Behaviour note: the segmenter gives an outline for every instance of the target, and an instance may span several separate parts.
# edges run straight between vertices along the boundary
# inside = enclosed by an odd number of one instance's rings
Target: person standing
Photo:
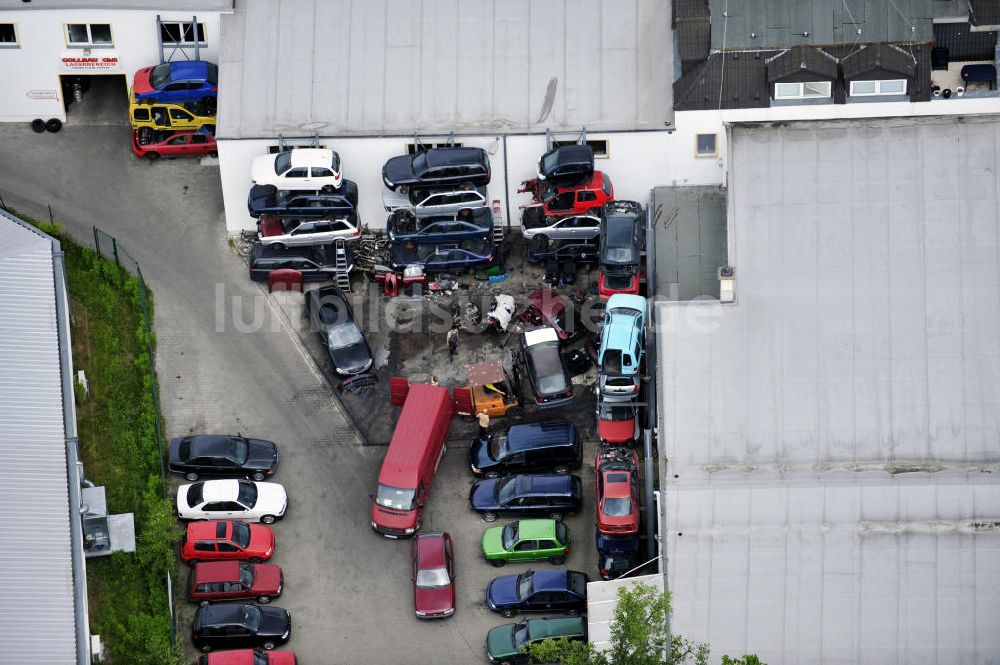
[[[488,415],[485,411],[480,411],[477,417],[479,428],[479,439],[488,439],[489,435],[489,423],[490,419]]]

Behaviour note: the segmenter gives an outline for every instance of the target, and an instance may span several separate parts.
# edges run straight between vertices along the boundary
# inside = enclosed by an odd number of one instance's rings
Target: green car
[[[500,567],[508,561],[534,561],[547,559],[555,565],[563,564],[569,551],[570,536],[569,530],[562,522],[551,519],[525,519],[500,527],[493,527],[486,530],[482,538],[482,545],[485,558],[495,566]]]
[[[547,639],[564,637],[574,640],[587,640],[587,624],[584,617],[551,618],[531,619],[523,622],[498,626],[488,632],[486,640],[486,650],[489,663],[519,664],[532,662],[526,653],[521,652],[521,648],[529,644]]]

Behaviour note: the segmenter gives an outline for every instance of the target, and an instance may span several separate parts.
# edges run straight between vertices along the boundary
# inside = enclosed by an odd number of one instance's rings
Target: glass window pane
[[[880,92],[883,94],[904,94],[906,82],[905,80],[886,80],[880,82]]]
[[[781,98],[798,97],[800,96],[801,84],[795,83],[775,83],[775,98]]]
[[[0,43],[16,43],[16,32],[14,24],[10,23],[5,24],[0,24]]]
[[[91,36],[93,44],[112,44],[111,31],[110,24],[93,24],[90,26],[91,32]]]
[[[877,90],[876,89],[877,83],[874,81],[851,81],[850,95],[860,95],[875,94]]]
[[[697,134],[697,154],[702,155],[716,155],[716,134]]]
[[[72,43],[88,43],[89,39],[87,29],[87,25],[83,24],[70,24],[67,26],[69,42]]]
[[[805,82],[803,85],[803,97],[826,97],[830,96],[831,90],[831,82]]]

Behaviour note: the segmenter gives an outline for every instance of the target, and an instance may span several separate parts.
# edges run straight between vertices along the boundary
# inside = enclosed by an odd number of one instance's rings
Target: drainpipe
[[[655,468],[654,464],[652,434],[656,424],[656,391],[657,373],[656,350],[657,342],[655,317],[655,242],[652,225],[653,190],[650,190],[650,196],[646,211],[646,260],[647,294],[652,293],[653,297],[646,300],[650,303],[649,330],[646,341],[646,361],[648,377],[646,388],[646,403],[647,421],[643,432],[644,452],[645,502],[646,508],[647,560],[657,556],[655,529],[656,504],[654,500],[653,476]]]
[[[69,335],[70,325],[69,306],[64,265],[64,254],[58,241],[52,238],[53,250],[54,282],[57,316],[57,330],[59,346],[66,452],[66,461],[69,502],[69,521],[72,551],[71,555],[73,578],[75,629],[77,660],[78,665],[90,665],[90,656],[87,588],[82,529],[81,496],[82,464],[79,459],[78,437],[73,384],[71,346]]]

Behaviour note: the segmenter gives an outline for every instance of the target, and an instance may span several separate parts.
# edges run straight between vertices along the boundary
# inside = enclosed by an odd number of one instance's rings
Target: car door
[[[514,548],[510,558],[514,561],[526,561],[534,559],[538,548],[538,541],[532,540],[522,540],[517,543]]]
[[[302,222],[288,234],[288,246],[298,246],[310,244],[314,239],[311,234],[314,232],[316,223],[309,221]]]
[[[168,155],[181,155],[186,154],[189,150],[186,135],[181,134],[172,137],[165,142],[162,147],[163,154]]]
[[[212,519],[223,519],[227,517],[234,517],[234,513],[231,502],[219,501],[204,504],[201,509],[203,515]]]
[[[310,181],[308,167],[292,167],[282,175],[283,178],[291,181],[295,186],[304,188]]]
[[[156,96],[163,102],[176,103],[183,101],[187,94],[188,86],[186,81],[176,81],[168,84],[163,87],[160,94]]]
[[[539,558],[561,555],[562,553],[558,543],[552,540],[541,540],[538,544],[538,550]]]

